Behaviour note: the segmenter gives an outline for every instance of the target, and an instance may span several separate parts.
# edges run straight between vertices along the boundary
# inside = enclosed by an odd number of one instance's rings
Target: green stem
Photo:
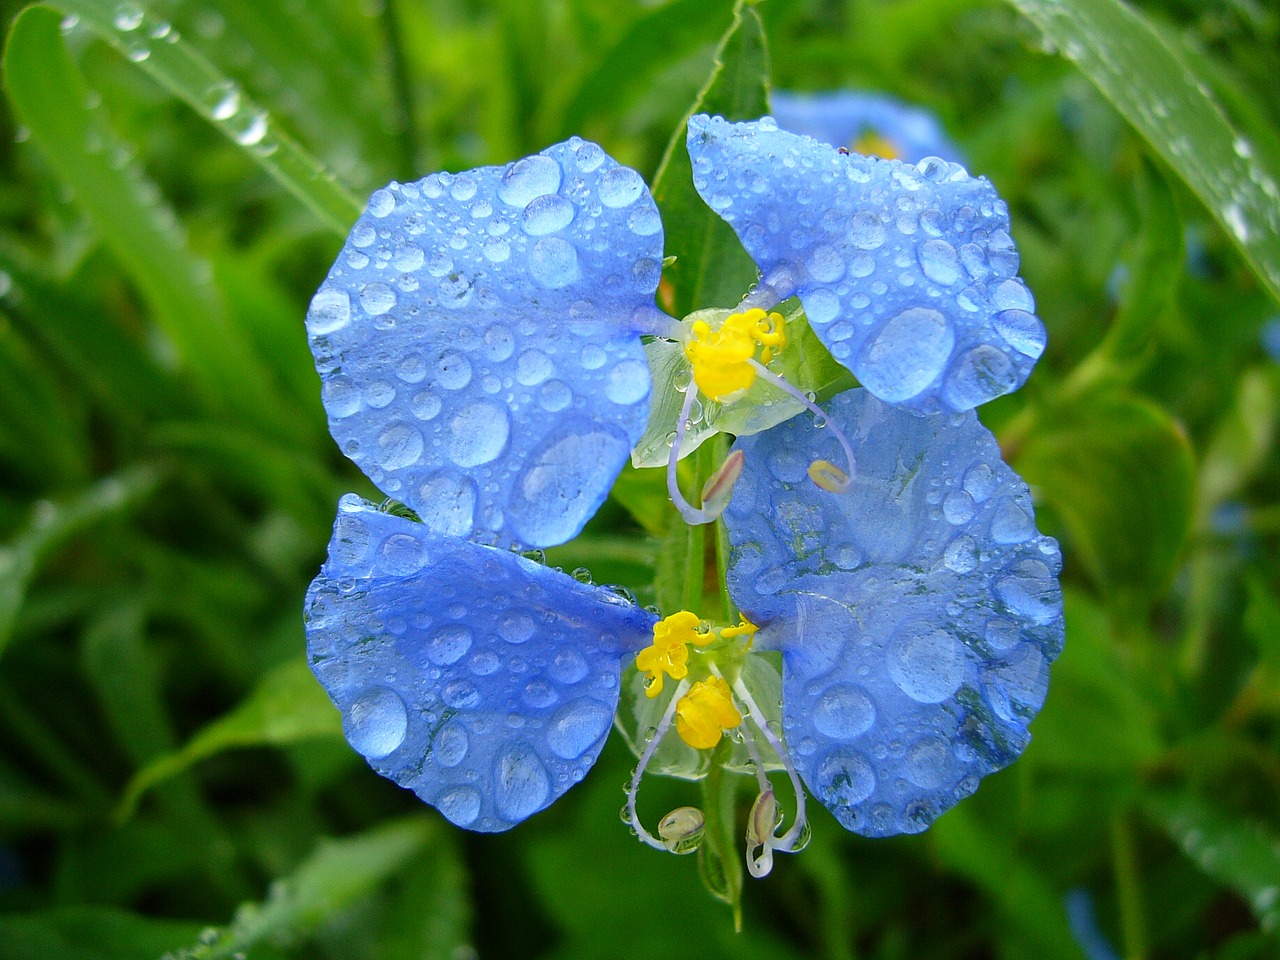
[[[418,134],[416,106],[404,50],[404,43],[395,0],[383,0],[380,17],[385,37],[385,45],[389,62],[391,88],[396,114],[396,139],[400,154],[399,167],[401,176],[410,180],[416,178],[419,172],[417,168],[420,142]]]
[[[1121,924],[1125,960],[1146,960],[1148,953],[1148,941],[1132,823],[1126,813],[1120,812],[1113,815],[1111,825],[1114,870]]]

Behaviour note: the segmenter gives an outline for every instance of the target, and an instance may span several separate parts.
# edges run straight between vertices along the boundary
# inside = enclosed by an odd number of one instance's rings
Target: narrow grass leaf
[[[1048,42],[1073,62],[1202,200],[1276,299],[1280,297],[1280,173],[1263,162],[1251,140],[1236,130],[1209,93],[1208,79],[1194,69],[1195,60],[1172,33],[1155,29],[1139,11],[1120,0],[1008,0],[1040,28]]]
[[[250,99],[235,81],[225,76],[172,28],[171,24],[135,0],[116,5],[95,0],[58,0],[57,6],[90,27],[172,93],[184,101],[240,147],[254,161],[310,209],[328,228],[344,237],[361,210],[361,203],[318,160],[299,146],[264,109]]]
[[[341,737],[340,716],[302,659],[286,662],[268,673],[248,698],[230,712],[202,729],[178,751],[163,755],[139,771],[128,787],[117,815],[122,820],[132,816],[139,800],[151,788],[203,759],[230,749],[254,746],[281,746],[316,737]]]

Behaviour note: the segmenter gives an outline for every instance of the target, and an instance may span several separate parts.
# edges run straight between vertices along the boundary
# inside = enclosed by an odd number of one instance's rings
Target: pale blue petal
[[[601,503],[646,425],[650,380],[639,336],[664,319],[653,304],[664,252],[657,207],[638,173],[619,165],[593,143],[574,139],[504,167],[485,167],[457,175],[434,174],[415,184],[393,184],[376,192],[311,304],[307,324],[332,432],[344,452],[386,493],[412,506],[435,532],[496,543],[549,546],[570,540]]]
[[[414,792],[457,825],[486,833],[508,829],[556,800],[594,765],[612,724],[619,697],[621,660],[649,643],[655,617],[603,588],[585,584],[512,553],[454,538],[433,536],[424,525],[384,512],[352,495],[342,498],[327,563],[310,588],[306,602],[308,652],[312,668],[340,710],[347,739],[375,770]]]
[[[1019,261],[1009,234],[1008,210],[985,178],[972,178],[959,166],[936,160],[917,166],[841,153],[829,145],[779,130],[772,119],[737,124],[699,115],[689,121],[688,143],[696,187],[704,199],[731,226],[762,271],[761,284],[748,303],[765,307],[796,294],[801,299],[813,330],[836,358],[879,398],[919,413],[964,411],[1021,386],[1045,347],[1045,334],[1029,291],[1016,275]]]
[[[917,417],[854,389],[835,398],[827,407],[854,447],[859,469],[848,494],[832,494],[813,485],[805,471],[816,457],[842,463],[832,432],[802,416],[765,433],[736,441],[747,461],[725,515],[731,545],[728,584],[731,597],[760,629],[758,645],[782,649],[784,665],[784,728],[787,744],[809,789],[849,829],[872,837],[920,830],[977,787],[980,778],[1011,763],[1028,743],[1027,725],[1044,701],[1049,663],[1061,652],[1063,627],[1058,544],[1037,532],[1028,488],[1000,458],[998,445],[972,413]]]
[[[859,141],[871,133],[883,138],[897,149],[897,158],[909,163],[917,163],[929,157],[938,157],[951,162],[964,162],[961,152],[948,138],[936,116],[926,109],[911,105],[886,94],[847,90],[822,93],[802,93],[774,90],[769,97],[773,117],[782,129],[854,151]]]

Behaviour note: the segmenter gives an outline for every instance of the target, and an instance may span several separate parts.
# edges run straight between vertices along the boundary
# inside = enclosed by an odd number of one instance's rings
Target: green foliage
[[[7,12],[0,170],[0,892],[0,960],[85,960],[534,957],[1080,958],[1091,934],[1128,959],[1261,960],[1277,951],[1280,815],[1280,366],[1258,341],[1280,298],[1280,107],[1274,95],[1280,16],[1265,3],[1176,0],[760,0],[437,0],[367,4],[275,0],[64,0]],[[921,836],[866,842],[817,809],[811,845],[760,882],[743,876],[740,855],[749,778],[647,778],[640,800],[646,823],[685,803],[708,811],[708,841],[696,858],[668,857],[637,844],[617,818],[632,752],[665,700],[643,703],[589,777],[553,809],[501,837],[464,834],[366,768],[342,741],[338,717],[304,663],[301,608],[343,491],[378,496],[329,439],[301,318],[366,193],[388,180],[513,160],[577,133],[644,173],[661,205],[669,263],[661,296],[673,314],[733,305],[755,278],[754,266],[692,188],[683,123],[695,109],[746,119],[765,113],[770,87],[819,91],[851,86],[889,91],[929,107],[1009,203],[1023,268],[1049,332],[1049,347],[1028,387],[980,411],[1036,494],[1040,525],[1064,544],[1068,637],[1027,754]],[[665,355],[647,447],[582,537],[551,552],[547,562],[633,587],[643,602],[731,621],[737,613],[714,576],[726,550],[723,530],[674,522],[660,468],[687,367],[677,349]],[[694,498],[744,423],[742,408],[710,409],[679,468],[682,488]],[[787,375],[821,395],[850,385],[795,315]],[[1093,904],[1097,931],[1084,931],[1067,907],[1069,892]],[[670,773],[698,774],[692,750],[661,755]]]

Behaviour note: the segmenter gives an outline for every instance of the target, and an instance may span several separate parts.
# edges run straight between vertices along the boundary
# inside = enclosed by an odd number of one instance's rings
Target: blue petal
[[[1028,743],[1027,725],[1044,701],[1049,663],[1059,654],[1063,639],[1062,600],[1057,578],[1061,563],[1056,541],[1037,534],[1028,488],[1001,459],[995,439],[971,413],[920,417],[888,406],[861,389],[837,396],[826,408],[853,444],[859,467],[848,494],[820,490],[806,476],[807,465],[818,457],[841,463],[832,433],[803,416],[759,435],[737,440],[747,462],[725,515],[730,540],[729,595],[761,629],[758,645],[782,648],[784,661],[784,731],[790,749],[810,789],[848,829],[871,836],[919,831],[976,787],[980,778],[1011,763]]]
[[[383,512],[351,495],[342,499],[327,562],[309,590],[306,602],[308,651],[312,668],[342,713],[345,736],[376,771],[411,790],[458,825],[486,833],[508,829],[556,800],[594,765],[611,726],[619,698],[621,659],[649,643],[655,617],[600,587],[590,586],[511,553],[454,538],[433,536],[425,525]]]
[[[959,149],[949,140],[937,118],[929,110],[911,105],[885,94],[849,90],[812,94],[774,90],[769,97],[774,119],[782,129],[853,150],[861,139],[870,134],[878,135],[896,147],[899,159],[912,164],[934,156],[953,162],[964,162]]]
[[[596,144],[574,139],[505,167],[485,167],[457,175],[435,174],[415,184],[392,184],[374,194],[309,308],[307,324],[332,433],[344,450],[380,489],[413,507],[436,533],[514,544],[549,547],[572,538],[601,503],[646,425],[650,379],[639,337],[663,318],[654,305],[664,242],[656,206],[639,174],[612,161]]]
[[[779,130],[771,118],[741,125],[699,115],[689,121],[688,145],[697,189],[706,201],[734,230],[763,273],[751,305],[766,306],[798,294],[814,331],[831,352],[878,398],[921,413],[965,411],[1022,385],[1044,348],[1045,334],[1026,286],[1016,277],[1019,259],[1008,233],[1007,208],[985,178],[971,178],[960,166],[934,160],[920,166],[841,153],[826,144]]]

